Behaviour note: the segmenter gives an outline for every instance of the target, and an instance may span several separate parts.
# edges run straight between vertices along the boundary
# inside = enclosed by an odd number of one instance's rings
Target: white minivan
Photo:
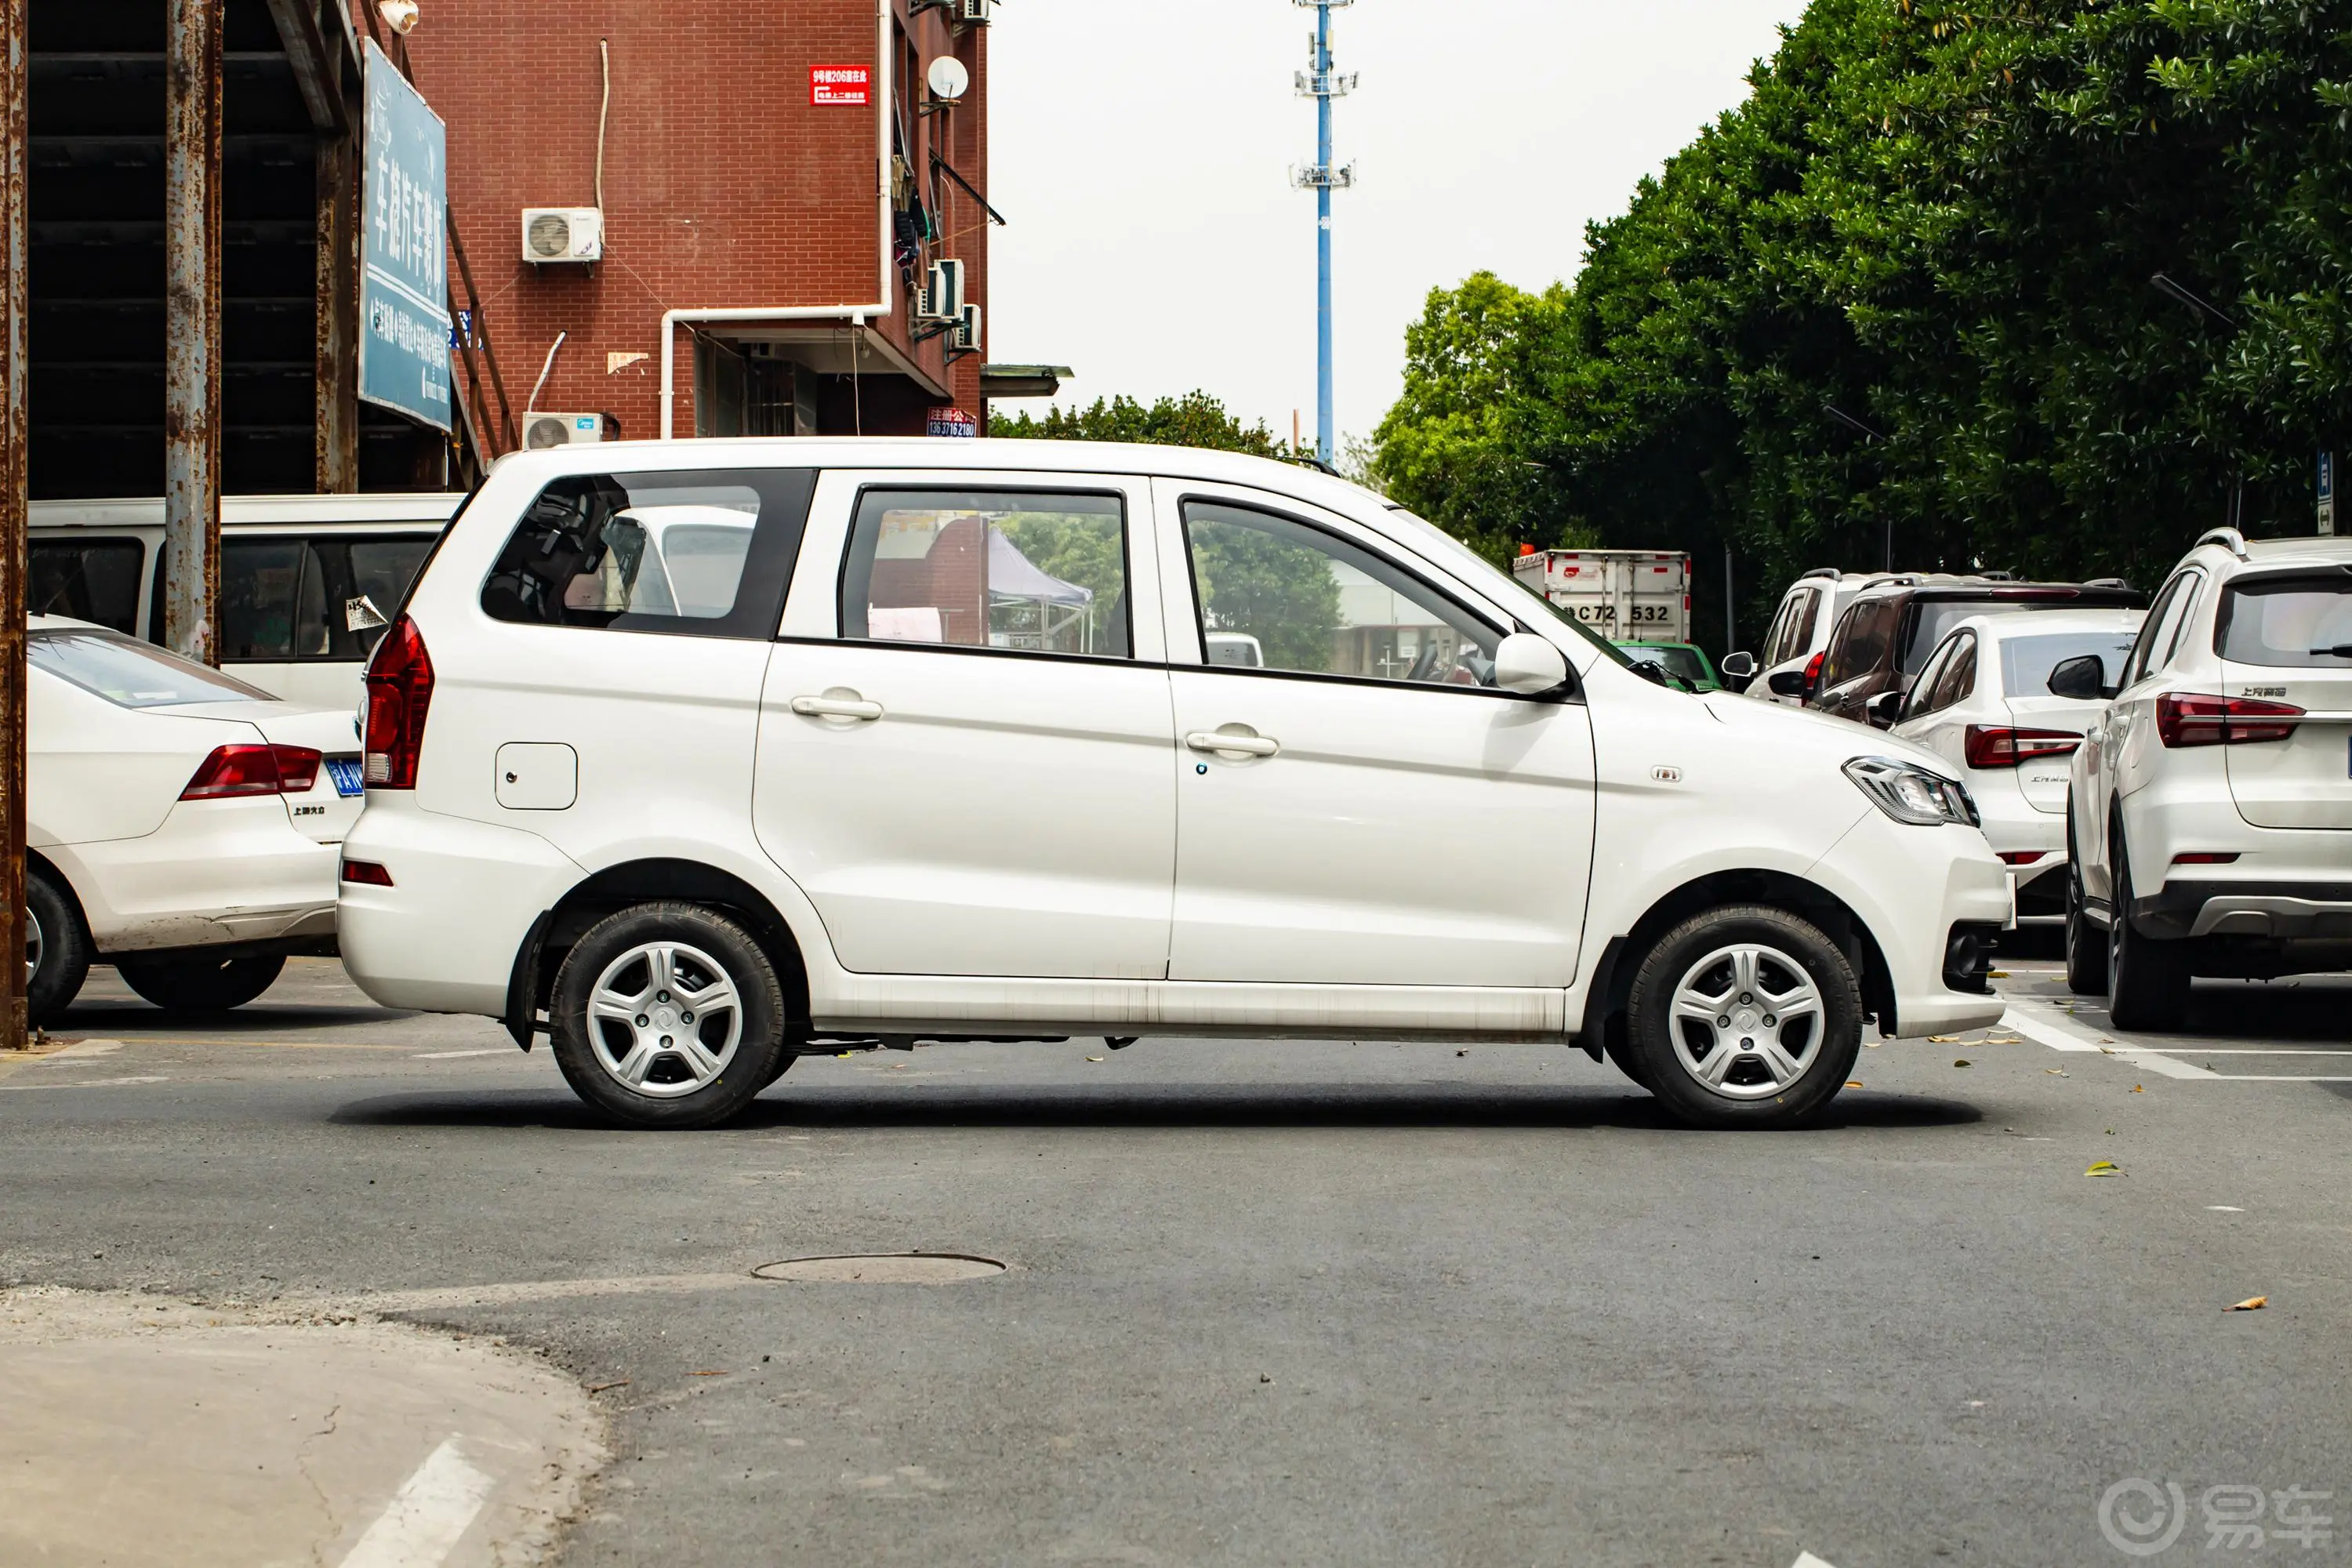
[[[452,492],[224,497],[220,574],[221,665],[235,677],[276,697],[305,706],[356,709],[365,659],[437,536],[464,498]],[[164,503],[153,498],[33,501],[28,512],[28,599],[32,613],[71,617],[152,641],[161,641]]]
[[[1460,543],[1360,488],[1296,467],[1227,453],[1086,443],[803,438],[602,445],[509,455],[457,518],[369,667],[363,813],[344,844],[338,923],[345,967],[384,1005],[500,1017],[525,1049],[544,1031],[573,1089],[618,1124],[692,1128],[729,1120],[803,1054],[926,1039],[1187,1035],[1567,1040],[1612,1059],[1685,1120],[1720,1126],[1786,1125],[1818,1112],[1845,1083],[1864,1025],[1916,1034],[1989,1025],[2001,1015],[1986,968],[2010,900],[1965,788],[1930,752],[1822,716],[1661,689]],[[677,539],[697,529],[693,594],[677,591]]]

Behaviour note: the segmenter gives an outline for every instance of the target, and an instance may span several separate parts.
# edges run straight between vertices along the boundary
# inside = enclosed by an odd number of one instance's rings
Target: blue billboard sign
[[[447,306],[446,127],[380,48],[369,40],[365,56],[365,163],[362,185],[360,374],[359,395],[445,431],[452,423],[450,354],[453,323]]]

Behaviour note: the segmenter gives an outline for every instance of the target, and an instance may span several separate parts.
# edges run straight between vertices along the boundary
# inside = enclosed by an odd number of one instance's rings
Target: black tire
[[[26,910],[34,923],[26,931],[28,962],[37,951],[37,960],[27,979],[28,1022],[35,1027],[44,1026],[71,1005],[85,982],[91,960],[91,943],[73,896],[42,868],[27,866],[25,879]]]
[[[2071,809],[2067,827],[2068,877],[2064,931],[2065,973],[2071,993],[2087,996],[2105,995],[2109,985],[2107,933],[2092,923],[2087,915],[2082,869]]]
[[[571,949],[555,978],[549,1008],[553,1054],[567,1081],[582,1100],[615,1126],[651,1130],[691,1130],[719,1126],[738,1117],[791,1063],[784,1038],[786,1014],[782,985],[769,956],[743,926],[714,910],[686,902],[662,901],[631,906],[599,921]],[[625,1017],[591,1018],[591,996],[609,979],[608,995],[631,994],[645,1005],[642,1027]],[[698,1020],[686,1003],[709,991],[713,980],[724,980],[731,993],[731,1007],[713,1005]],[[662,987],[662,974],[640,950],[666,951],[675,990]]]
[[[1616,1037],[1606,1041],[1603,1047],[1605,1057],[1612,1065],[1639,1088],[1654,1092],[1648,1079],[1647,1069],[1627,1042],[1622,1030],[1611,1031]]]
[[[1794,1125],[1819,1112],[1843,1089],[1860,1049],[1863,1009],[1858,975],[1844,952],[1811,922],[1789,911],[1766,906],[1727,906],[1685,920],[1657,940],[1640,962],[1628,1000],[1628,1047],[1648,1079],[1645,1085],[1678,1119],[1696,1126],[1766,1130]],[[1711,1024],[1703,1032],[1674,1013],[1676,994],[1688,980],[1716,984],[1711,975],[1729,980],[1725,1015],[1734,1023],[1718,1039]],[[1769,997],[1809,988],[1817,1010],[1801,1039],[1790,1035],[1792,1021],[1766,1022]],[[1741,992],[1734,959],[1713,963],[1724,952],[1746,948],[1756,952],[1756,992]],[[1718,1088],[1701,1082],[1699,1061],[1716,1062],[1717,1047],[1730,1054]],[[1784,1074],[1771,1067],[1765,1050],[1745,1048],[1769,1037],[1794,1070]]]
[[[270,988],[285,967],[284,955],[215,959],[187,957],[143,961],[123,959],[116,961],[116,969],[126,984],[145,1000],[170,1012],[209,1013],[229,1010],[253,1001]]]
[[[2108,931],[2109,1014],[2116,1029],[2174,1033],[2181,1027],[2189,992],[2189,942],[2151,939],[2134,929],[2129,915],[2133,894],[2126,851],[2118,823],[2110,837],[2114,898]]]

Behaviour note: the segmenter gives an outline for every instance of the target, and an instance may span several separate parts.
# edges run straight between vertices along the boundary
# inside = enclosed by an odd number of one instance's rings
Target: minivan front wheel
[[[740,924],[704,906],[667,901],[637,905],[613,914],[591,928],[569,952],[554,981],[550,1010],[554,1056],[573,1091],[608,1120],[631,1128],[688,1130],[718,1125],[735,1119],[780,1072],[785,1010],[781,983],[768,955]]]
[[[1680,1119],[1699,1126],[1769,1129],[1797,1123],[1821,1109],[1842,1088],[1860,1049],[1862,1010],[1859,979],[1845,954],[1816,925],[1789,911],[1764,906],[1731,906],[1701,913],[1664,934],[1642,961],[1628,999],[1628,1040],[1656,1096]]]

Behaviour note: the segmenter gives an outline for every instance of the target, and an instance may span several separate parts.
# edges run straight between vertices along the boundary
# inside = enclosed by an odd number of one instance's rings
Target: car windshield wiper
[[[2339,644],[2330,647],[2315,647],[2308,650],[2311,657],[2326,656],[2352,658],[2352,644]]]

